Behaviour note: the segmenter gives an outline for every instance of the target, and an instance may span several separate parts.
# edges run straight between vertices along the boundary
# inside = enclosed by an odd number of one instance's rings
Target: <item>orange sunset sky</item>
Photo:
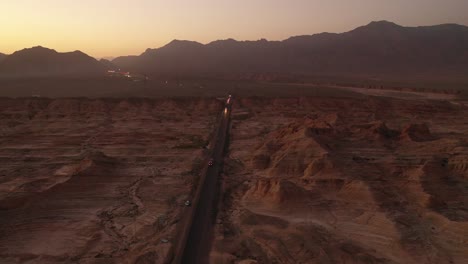
[[[147,48],[157,48],[175,39],[184,39],[197,41],[204,43],[219,39],[233,38],[239,40],[256,40],[262,38],[273,40],[282,40],[290,36],[328,32],[343,32],[368,23],[374,20],[386,20],[407,26],[430,25],[448,23],[468,24],[468,0],[391,0],[329,0],[325,1],[311,0],[175,0],[168,1],[142,0],[0,0],[0,52],[8,54],[20,49],[40,45],[60,51],[80,50],[94,57],[99,57],[140,54]]]

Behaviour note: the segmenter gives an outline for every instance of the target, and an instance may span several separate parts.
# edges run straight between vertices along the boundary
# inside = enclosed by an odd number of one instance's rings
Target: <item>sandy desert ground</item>
[[[468,108],[463,104],[446,101],[406,100],[376,97],[358,98],[310,98],[289,98],[291,99],[239,98],[234,105],[230,147],[223,177],[223,196],[221,200],[211,257],[212,263],[463,263],[468,263],[468,149]]]
[[[0,99],[0,246],[0,263],[163,263],[170,254],[176,237],[176,228],[181,216],[185,201],[191,197],[197,172],[204,157],[203,148],[213,132],[222,103],[214,99],[185,99]]]

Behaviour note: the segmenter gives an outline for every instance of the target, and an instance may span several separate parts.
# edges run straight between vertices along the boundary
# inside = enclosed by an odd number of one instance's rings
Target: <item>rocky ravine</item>
[[[0,263],[163,263],[168,257],[174,242],[176,229],[185,200],[190,197],[203,154],[202,149],[213,131],[217,115],[223,104],[213,99],[164,99],[159,100],[141,99],[0,99],[0,247]]]
[[[224,195],[218,216],[215,240],[211,255],[212,263],[456,263],[468,263],[468,120],[466,107],[440,101],[413,101],[370,97],[366,100],[319,98],[267,99],[239,99],[234,107],[231,144],[224,177]]]

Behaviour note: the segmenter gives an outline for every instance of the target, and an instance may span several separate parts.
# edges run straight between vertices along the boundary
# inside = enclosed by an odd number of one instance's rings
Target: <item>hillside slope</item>
[[[2,53],[0,53],[0,62],[4,59],[5,59],[7,55]]]
[[[59,53],[54,50],[39,46],[18,51],[4,58],[0,63],[0,77],[23,77],[46,76],[82,75],[101,75],[106,69],[106,67],[95,59],[79,51],[63,53]]]

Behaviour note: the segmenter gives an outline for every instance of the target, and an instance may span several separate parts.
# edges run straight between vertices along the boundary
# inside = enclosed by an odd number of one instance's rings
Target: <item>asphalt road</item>
[[[194,201],[193,206],[193,220],[189,223],[190,227],[185,243],[181,248],[182,256],[175,256],[173,263],[188,263],[186,264],[208,263],[217,211],[219,192],[219,180],[223,165],[223,161],[229,130],[230,117],[231,113],[232,98],[223,111],[212,154],[214,160],[214,164],[208,167],[205,175],[202,179],[198,196],[198,200]]]

